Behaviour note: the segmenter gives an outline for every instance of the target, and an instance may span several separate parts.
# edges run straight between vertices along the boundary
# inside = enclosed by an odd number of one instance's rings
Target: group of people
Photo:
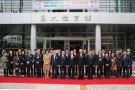
[[[75,79],[75,76],[78,76],[78,79],[84,79],[84,76],[88,77],[88,79],[92,79],[94,75],[95,76],[100,79],[104,76],[107,78],[113,77],[114,78],[118,77],[129,78],[131,75],[132,77],[132,71],[133,55],[130,50],[130,48],[127,48],[127,51],[122,51],[122,49],[115,51],[116,52],[111,51],[99,50],[97,55],[94,50],[90,50],[89,49],[88,54],[85,49],[80,49],[78,54],[76,51],[76,49],[74,49],[69,52],[69,50],[63,51],[65,50],[55,49],[47,49],[45,50],[35,49],[35,54],[30,53],[32,52],[31,49],[18,49],[18,51],[14,52],[12,50],[6,51],[4,51],[2,56],[1,59],[2,67],[4,70],[4,75],[5,77],[9,76],[12,77],[14,72],[16,77],[20,76],[25,77],[25,76],[30,77],[37,76],[35,77],[39,78],[43,76],[46,78],[52,77],[53,79],[55,78],[56,79],[59,75],[61,79],[64,79],[66,75],[67,77],[68,75],[69,79]]]

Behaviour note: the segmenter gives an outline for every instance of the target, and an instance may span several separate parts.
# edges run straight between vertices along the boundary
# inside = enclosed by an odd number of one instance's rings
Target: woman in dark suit
[[[111,73],[111,57],[110,59],[109,55],[107,51],[105,54],[104,63],[105,68],[104,66],[104,68],[106,72],[105,74],[106,75],[104,76],[109,78]]]

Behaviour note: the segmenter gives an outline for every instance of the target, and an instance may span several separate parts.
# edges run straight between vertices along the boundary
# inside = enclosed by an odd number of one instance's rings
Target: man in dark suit
[[[93,53],[89,50],[88,54],[86,58],[86,65],[87,69],[88,73],[87,71],[88,75],[88,79],[92,79],[93,75],[93,63],[94,65],[93,61],[94,62],[92,54]]]
[[[86,59],[88,54],[86,53],[86,49],[83,50],[83,51],[85,64],[86,66]],[[87,77],[88,73],[88,67],[84,67],[85,69],[85,74]]]
[[[58,56],[58,61],[60,61],[61,51],[62,50],[58,49],[58,53],[55,54]],[[57,67],[57,76],[59,76],[59,73],[60,67]]]
[[[126,51],[123,51],[123,55],[121,59],[122,59],[122,63],[123,71],[123,78],[126,77],[128,80],[129,76],[129,68],[131,64],[131,61],[129,56],[128,56]],[[125,76],[125,71],[126,71],[126,75]]]
[[[74,79],[74,72],[75,62],[76,64],[75,59],[75,54],[74,56],[72,49],[70,52],[68,66],[69,64],[69,79]]]
[[[59,60],[60,68],[60,78],[63,79],[61,78],[65,79],[65,73],[66,61],[66,56],[64,50],[62,50],[62,52],[60,56],[60,62]]]
[[[127,53],[130,59],[131,63],[129,69],[129,76],[132,76],[132,70],[133,58],[133,54],[131,52],[130,48],[127,48]]]
[[[94,50],[92,50],[91,53],[92,53],[93,61],[93,75],[96,75],[95,64],[97,57],[97,53],[96,55]]]
[[[122,60],[119,54],[119,51],[116,51],[115,55],[116,59],[117,69],[117,76],[120,77],[121,73],[122,64]]]
[[[70,73],[68,65],[69,59],[69,52],[67,48],[65,55],[66,55],[66,64],[65,71],[65,75],[67,75],[67,73],[69,77],[69,75],[69,71]]]
[[[31,49],[29,49],[27,54],[26,55],[26,61],[27,73],[28,77],[32,76],[31,77],[33,76],[33,73],[32,62],[34,58],[33,54],[31,54]]]
[[[41,53],[40,54],[40,49],[37,49],[37,54],[35,56],[35,63],[37,75],[37,78],[41,77],[41,72],[42,62],[42,58],[43,60]]]
[[[57,72],[58,60],[58,56],[56,54],[56,50],[53,50],[53,54],[51,56],[51,62],[50,63],[52,67],[52,78],[57,78]]]
[[[73,52],[75,59],[75,75],[78,76],[78,64],[77,66],[78,62],[77,64],[78,60],[78,52],[77,54],[76,49],[74,49]]]
[[[81,49],[79,50],[78,61],[78,65],[79,71],[79,75],[78,79],[82,79],[83,81],[84,77],[84,69],[85,65],[84,67],[85,59],[85,57],[83,53],[83,50]]]
[[[119,49],[119,55],[122,61],[123,53],[122,49]],[[120,70],[120,76],[122,76],[122,69],[123,67],[121,65]]]
[[[97,78],[101,79],[101,77],[103,74],[104,61],[104,58],[101,52],[101,50],[98,51],[97,59],[95,63],[97,70]]]

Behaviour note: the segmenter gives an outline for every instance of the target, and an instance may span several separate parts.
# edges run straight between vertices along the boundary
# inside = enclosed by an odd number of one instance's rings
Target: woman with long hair
[[[44,55],[43,58],[44,64],[43,69],[45,74],[45,78],[49,78],[50,65],[51,57],[48,50],[46,50]]]

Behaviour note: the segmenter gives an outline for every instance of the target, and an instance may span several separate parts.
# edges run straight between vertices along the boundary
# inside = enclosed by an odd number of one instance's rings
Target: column
[[[98,51],[101,50],[101,26],[100,25],[96,25],[95,34],[95,51],[97,55],[98,53]]]
[[[43,43],[43,49],[46,49],[46,46],[47,40],[44,40]]]
[[[90,49],[90,40],[88,40],[88,52]]]
[[[31,25],[31,40],[30,47],[32,51],[32,53],[34,53],[34,49],[38,48],[37,47],[37,39],[36,41],[37,37],[36,25]]]

